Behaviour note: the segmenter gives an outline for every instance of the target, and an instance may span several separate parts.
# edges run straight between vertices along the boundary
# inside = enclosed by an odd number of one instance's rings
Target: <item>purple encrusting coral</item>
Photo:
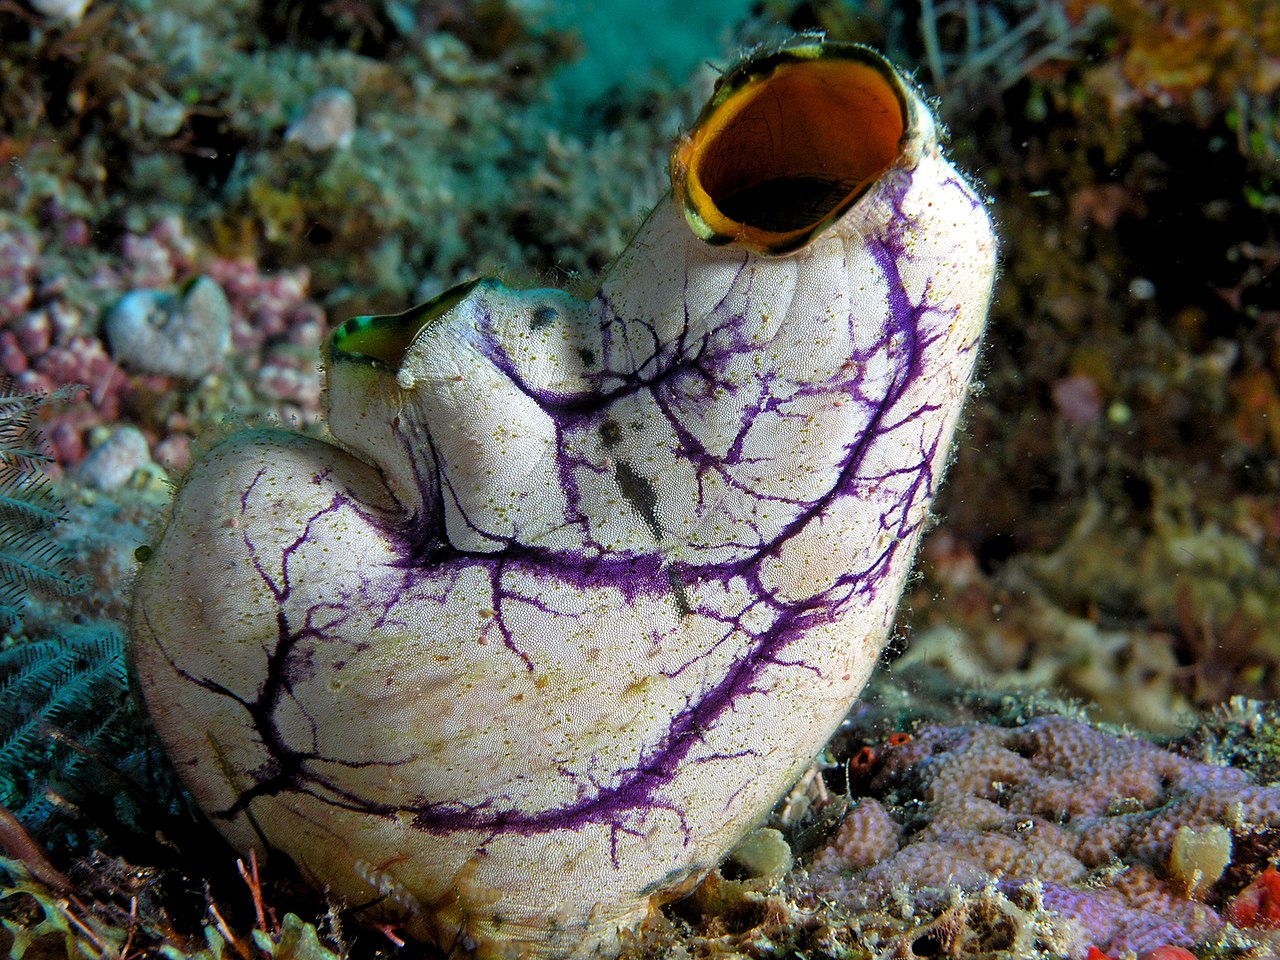
[[[1059,953],[1081,959],[1092,945],[1113,954],[1147,951],[1162,945],[1194,946],[1222,933],[1226,921],[1209,903],[1219,901],[1212,876],[1193,899],[1173,851],[1181,830],[1193,836],[1226,827],[1243,857],[1257,838],[1280,832],[1280,786],[1256,786],[1245,771],[1191,760],[1136,737],[1113,735],[1073,719],[1048,715],[1011,729],[987,725],[925,728],[908,743],[891,750],[867,797],[853,810],[833,842],[811,865],[811,882],[819,895],[863,905],[904,896],[928,910],[945,907],[956,889],[972,894],[992,885],[1022,903],[1054,914]],[[1265,859],[1234,865],[1246,877],[1266,866]]]

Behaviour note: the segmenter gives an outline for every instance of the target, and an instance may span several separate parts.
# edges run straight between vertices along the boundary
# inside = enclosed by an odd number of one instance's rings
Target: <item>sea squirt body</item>
[[[403,315],[348,320],[327,343],[328,420],[337,445],[275,430],[241,433],[194,466],[136,591],[133,662],[161,737],[202,807],[237,848],[285,853],[314,884],[457,955],[607,956],[651,908],[692,887],[786,791],[843,717],[878,658],[941,472],[978,349],[992,286],[995,242],[983,203],[940,154],[931,117],[918,95],[873,51],[804,37],[730,71],[672,158],[673,185],[589,300],[475,280]]]

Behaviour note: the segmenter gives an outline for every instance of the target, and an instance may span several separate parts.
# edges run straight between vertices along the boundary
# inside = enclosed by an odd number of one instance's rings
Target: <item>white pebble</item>
[[[353,95],[344,88],[334,87],[324,89],[313,96],[308,105],[304,116],[287,129],[285,139],[289,142],[298,142],[311,151],[321,152],[334,148],[344,148],[349,145],[354,137],[356,125],[356,104]]]
[[[107,317],[105,328],[113,356],[126,367],[142,372],[168,375],[189,379],[198,379],[216,368],[231,343],[231,308],[221,287],[209,277],[200,277],[189,287],[184,296],[152,290],[135,290],[125,295]]]
[[[30,0],[31,7],[37,12],[47,17],[66,21],[72,24],[79,23],[92,0]]]
[[[136,471],[152,463],[147,439],[138,429],[131,427],[120,427],[103,442],[89,453],[79,467],[78,477],[83,484],[104,491],[118,491],[128,483]]]
[[[1156,292],[1155,284],[1150,280],[1144,277],[1135,277],[1130,281],[1129,288],[1129,295],[1134,299],[1140,301],[1150,300],[1155,296]]]

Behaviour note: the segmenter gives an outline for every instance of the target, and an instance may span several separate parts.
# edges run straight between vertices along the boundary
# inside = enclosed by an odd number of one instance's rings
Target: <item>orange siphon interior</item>
[[[846,208],[895,161],[898,155],[906,123],[903,99],[895,80],[875,65],[854,60],[828,59],[785,63],[768,75],[750,80],[707,115],[677,151],[676,164],[684,170],[683,199],[712,235],[709,239],[742,241],[750,246],[775,251],[797,247]]]

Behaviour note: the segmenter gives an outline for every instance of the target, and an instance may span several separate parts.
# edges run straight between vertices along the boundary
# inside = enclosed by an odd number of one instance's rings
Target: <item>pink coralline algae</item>
[[[208,264],[208,273],[224,287],[231,303],[231,339],[243,373],[250,376],[254,391],[261,398],[283,404],[281,412],[287,420],[310,422],[318,418],[321,390],[316,354],[327,328],[323,309],[308,297],[310,274],[304,267],[266,274],[250,259],[215,259]]]
[[[125,262],[125,278],[128,286],[135,288],[157,289],[174,285],[185,275],[194,272],[198,249],[196,242],[188,235],[182,222],[176,218],[168,217],[160,220],[145,234],[127,234],[122,240],[122,251]]]
[[[1194,761],[1135,737],[1110,734],[1075,720],[1051,715],[1012,729],[986,725],[924,728],[912,741],[889,752],[881,771],[828,848],[810,866],[818,893],[851,902],[900,901],[904,895],[927,909],[943,907],[956,889],[973,894],[994,884],[1006,894],[1057,916],[1062,937],[1056,948],[1076,960],[1095,947],[1112,955],[1203,943],[1224,932],[1226,919],[1213,905],[1225,899],[1219,883],[1195,887],[1202,902],[1187,896],[1188,883],[1170,864],[1178,830],[1230,832],[1238,857],[1259,858],[1260,863],[1233,863],[1233,871],[1259,872],[1265,864],[1267,839],[1280,829],[1280,786],[1256,786],[1246,771]],[[1269,933],[1250,930],[1255,939]]]
[[[213,259],[205,271],[222,286],[232,304],[232,345],[237,352],[258,351],[268,342],[282,341],[315,349],[326,333],[324,310],[308,299],[311,273],[304,267],[265,274],[251,258]]]
[[[30,304],[34,295],[35,273],[39,252],[38,238],[28,231],[0,229],[0,323],[4,323],[19,316]]]
[[[1085,424],[1093,422],[1102,413],[1103,401],[1101,391],[1096,381],[1088,375],[1080,374],[1061,378],[1051,385],[1051,395],[1054,405],[1067,421],[1074,424]]]
[[[54,210],[41,229],[13,226],[0,218],[0,369],[22,391],[50,393],[71,382],[85,386],[75,399],[48,406],[44,426],[56,463],[71,468],[86,456],[88,432],[127,419],[143,431],[157,463],[178,470],[187,465],[192,440],[204,426],[190,412],[214,408],[231,383],[250,383],[251,394],[229,400],[248,416],[260,414],[303,426],[319,418],[320,389],[314,354],[326,328],[324,310],[309,297],[310,274],[304,269],[268,272],[254,260],[215,257],[189,234],[180,218],[169,217],[123,237],[117,251],[83,251],[86,222]],[[207,397],[194,405],[189,401],[198,389]]]

